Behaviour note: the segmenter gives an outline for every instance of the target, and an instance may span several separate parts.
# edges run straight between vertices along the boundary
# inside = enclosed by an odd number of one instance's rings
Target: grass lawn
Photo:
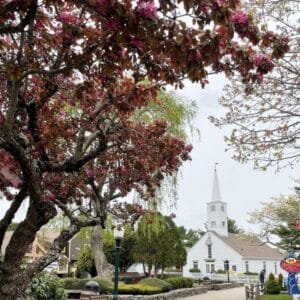
[[[292,300],[292,296],[286,295],[264,295],[260,297],[260,300]]]

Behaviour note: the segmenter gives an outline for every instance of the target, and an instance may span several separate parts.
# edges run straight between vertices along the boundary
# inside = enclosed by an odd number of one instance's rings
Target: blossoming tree
[[[272,166],[278,168],[297,165],[300,160],[300,105],[299,82],[300,69],[299,64],[300,60],[299,41],[299,2],[297,1],[249,0],[244,4],[250,7],[256,20],[265,28],[275,28],[290,40],[289,49],[279,62],[274,62],[271,54],[267,53],[258,55],[254,62],[259,67],[259,81],[263,80],[263,84],[250,85],[245,89],[242,83],[244,79],[239,76],[235,76],[227,87],[225,95],[219,102],[227,109],[224,117],[217,119],[213,118],[214,123],[219,126],[228,125],[233,125],[233,131],[226,139],[230,148],[234,153],[234,158],[243,162],[251,160],[256,168],[265,169]],[[272,39],[274,34],[270,32],[266,44]],[[271,73],[266,72],[273,68]]]
[[[135,110],[147,106],[150,100],[156,99],[158,89],[167,84],[182,88],[185,77],[205,87],[209,73],[224,72],[229,75],[239,72],[244,81],[250,84],[259,80],[262,74],[270,70],[265,57],[256,53],[262,51],[275,59],[283,55],[287,46],[284,40],[267,32],[259,32],[249,16],[240,10],[238,0],[207,0],[203,1],[187,0],[137,0],[83,0],[69,1],[33,0],[21,1],[0,0],[0,187],[3,194],[11,201],[11,205],[0,222],[0,246],[7,229],[24,200],[29,197],[29,206],[26,217],[17,227],[8,243],[4,257],[0,265],[0,299],[15,299],[23,294],[32,277],[57,258],[67,241],[83,227],[104,223],[108,209],[125,218],[138,214],[140,208],[113,201],[120,196],[125,196],[134,189],[145,198],[151,197],[165,175],[173,173],[188,158],[190,149],[182,140],[168,134],[166,121],[157,121],[146,125],[131,118]],[[25,270],[21,268],[22,259],[39,229],[57,214],[59,207],[70,220],[70,227],[62,231],[45,256],[29,264]]]

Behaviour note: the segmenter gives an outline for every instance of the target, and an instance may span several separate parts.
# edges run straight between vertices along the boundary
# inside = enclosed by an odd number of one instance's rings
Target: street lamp
[[[113,300],[117,300],[119,299],[118,294],[118,282],[119,264],[120,251],[121,245],[121,241],[124,235],[124,229],[121,227],[117,226],[114,230],[114,237],[116,242],[115,251],[115,268],[114,283]]]
[[[229,271],[229,260],[225,260],[224,263],[225,271],[227,271],[227,278],[228,284],[230,282]]]

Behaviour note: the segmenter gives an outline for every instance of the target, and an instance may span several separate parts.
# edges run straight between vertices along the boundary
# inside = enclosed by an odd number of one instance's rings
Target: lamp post
[[[114,231],[114,237],[116,242],[115,251],[115,266],[114,283],[113,300],[117,300],[119,299],[118,294],[118,283],[119,265],[120,251],[121,245],[121,241],[124,235],[124,231],[123,228],[119,227],[116,227]]]
[[[224,263],[225,269],[227,273],[227,278],[228,284],[230,282],[229,271],[229,260],[225,260]]]

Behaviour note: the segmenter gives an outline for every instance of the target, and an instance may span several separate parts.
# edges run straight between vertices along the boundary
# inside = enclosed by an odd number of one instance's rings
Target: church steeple
[[[223,236],[228,236],[227,219],[227,205],[226,203],[221,201],[221,196],[218,177],[217,172],[217,167],[216,169],[217,164],[215,164],[214,173],[213,189],[212,196],[212,201],[208,203],[207,204],[207,229],[210,231],[214,231],[220,235]]]
[[[217,172],[217,163],[215,164],[214,175],[213,189],[212,198],[212,202],[217,202],[221,201],[221,195],[220,190],[218,177]]]

